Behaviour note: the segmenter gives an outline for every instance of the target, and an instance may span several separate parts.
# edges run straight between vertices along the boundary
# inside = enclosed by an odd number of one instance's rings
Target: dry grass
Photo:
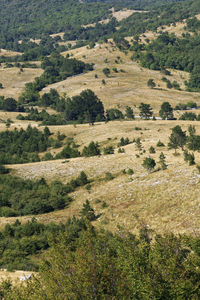
[[[114,107],[119,106],[123,108],[127,105],[133,106],[137,106],[142,102],[151,104],[155,111],[159,111],[161,102],[168,101],[174,106],[180,102],[194,101],[198,102],[199,97],[199,93],[191,93],[184,91],[171,90],[166,88],[166,84],[161,80],[164,75],[160,72],[142,68],[135,62],[130,60],[131,53],[127,55],[121,52],[113,45],[112,41],[107,44],[98,45],[93,49],[87,49],[87,47],[76,49],[63,53],[64,56],[68,53],[72,54],[75,58],[84,60],[86,62],[95,62],[94,71],[69,78],[63,81],[51,85],[42,90],[46,92],[55,87],[61,94],[65,93],[69,96],[73,96],[78,94],[83,90],[88,89],[92,89],[104,103],[105,108]],[[172,76],[166,76],[171,82],[175,80],[179,83],[182,89],[184,89],[184,81],[188,79],[188,73],[181,71],[171,70]],[[148,78],[153,78],[157,86],[155,89],[150,89],[147,85]],[[106,67],[110,68],[111,74],[109,78],[106,77],[101,70]],[[119,63],[116,63],[117,56],[120,56],[121,60]],[[111,68],[117,68],[119,72],[117,74]],[[106,85],[102,85],[102,79],[106,80]],[[106,58],[109,63],[104,63]],[[94,78],[96,73],[99,78]],[[121,68],[126,72],[120,72]]]
[[[125,147],[125,154],[118,154],[117,149],[114,155],[95,157],[53,161],[20,165],[13,165],[14,173],[25,178],[38,178],[42,176],[51,181],[57,179],[67,182],[72,178],[76,177],[82,170],[86,172],[89,178],[93,179],[91,191],[88,192],[85,188],[81,188],[72,194],[74,200],[69,207],[64,210],[37,216],[38,220],[46,223],[50,221],[61,222],[65,222],[68,216],[78,215],[83,203],[86,199],[90,200],[95,209],[97,214],[102,214],[96,223],[97,226],[102,225],[111,230],[115,230],[117,225],[125,225],[130,231],[137,232],[137,218],[159,232],[171,231],[177,233],[194,233],[199,231],[200,222],[199,218],[200,202],[199,192],[200,182],[200,176],[195,166],[190,167],[184,160],[180,150],[180,156],[173,156],[173,150],[167,150],[168,137],[170,133],[170,128],[178,124],[186,131],[188,123],[183,121],[137,121],[111,122],[107,124],[98,124],[94,126],[82,125],[78,125],[76,129],[72,126],[61,126],[51,128],[54,131],[59,130],[69,136],[74,136],[76,142],[83,146],[92,140],[99,141],[101,145],[112,145],[116,146],[122,136],[131,139],[141,137],[142,145],[146,152],[138,158],[136,158],[137,150],[135,144],[130,144]],[[150,154],[148,150],[150,146],[156,147],[156,153],[151,155],[156,161],[158,166],[159,156],[162,150],[165,155],[168,169],[164,171],[159,171],[149,174],[142,166],[143,159]],[[102,180],[106,172],[110,172],[116,175],[116,179],[109,181]],[[16,218],[1,218],[1,223],[2,227],[6,222],[13,222]],[[134,170],[134,175],[123,174],[121,170],[130,168]],[[167,146],[160,148],[156,146],[159,139]],[[196,162],[200,165],[200,153],[195,153]],[[200,131],[200,124],[196,122],[191,123],[196,125],[197,133]],[[20,221],[24,222],[32,216],[20,217]],[[101,204],[105,201],[109,207],[103,209]],[[142,128],[142,131],[134,130],[136,126]],[[98,203],[97,198],[102,202]]]
[[[22,72],[19,71],[19,68],[8,68],[4,69],[0,68],[0,81],[3,85],[4,88],[0,90],[0,96],[11,97],[12,97],[16,99],[19,97],[23,90],[25,83],[32,82],[35,77],[39,77],[43,72],[43,70],[39,68],[35,69],[31,68],[27,68]]]
[[[74,199],[69,208],[64,210],[37,216],[38,220],[46,223],[50,221],[65,222],[68,216],[78,215],[84,201],[89,198],[97,213],[102,214],[96,222],[97,226],[102,225],[111,230],[115,230],[117,224],[124,225],[133,232],[137,230],[137,219],[160,232],[172,231],[178,233],[182,232],[193,233],[199,231],[199,205],[200,201],[199,192],[199,175],[195,167],[189,167],[183,159],[183,155],[175,157],[172,150],[168,151],[166,146],[160,149],[155,145],[159,139],[167,145],[170,129],[179,123],[185,131],[190,122],[180,121],[136,121],[122,121],[96,124],[92,126],[85,125],[51,126],[51,131],[65,133],[67,137],[73,137],[76,143],[80,145],[80,150],[92,140],[99,142],[102,149],[106,144],[116,146],[122,136],[131,139],[141,137],[143,147],[147,152],[136,159],[137,150],[134,144],[125,146],[125,154],[117,154],[105,156],[44,162],[12,166],[14,173],[25,178],[37,178],[43,176],[49,181],[59,179],[65,182],[76,176],[83,170],[93,179],[91,192],[82,187],[71,195]],[[163,76],[160,72],[144,69],[130,59],[131,53],[127,55],[117,50],[111,40],[106,44],[96,45],[94,49],[80,48],[62,54],[70,53],[74,57],[89,62],[95,62],[94,71],[70,78],[47,87],[42,92],[46,92],[55,87],[61,93],[73,96],[78,94],[85,89],[92,89],[103,102],[106,109],[110,107],[118,107],[123,110],[127,104],[134,108],[134,113],[138,115],[138,106],[142,102],[151,104],[157,116],[162,102],[169,101],[173,107],[180,102],[196,101],[199,106],[199,93],[189,93],[185,91],[169,90],[161,80]],[[42,73],[42,69],[26,69],[24,73],[19,74],[17,69],[0,69],[0,80],[6,88],[1,91],[2,95],[15,97],[20,94],[25,83]],[[156,149],[156,154],[151,155],[158,163],[160,151],[164,152],[168,166],[167,170],[150,174],[143,169],[142,164],[144,158],[149,155],[148,148],[153,145]],[[10,131],[15,127],[25,127],[29,124],[39,126],[36,122],[15,120],[18,113],[9,113],[1,112],[0,118],[4,120],[11,118],[15,123],[11,125]],[[171,81],[176,80],[184,90],[183,82],[188,79],[188,74],[184,72],[171,70],[172,76],[167,77]],[[111,181],[102,180],[106,172],[110,172],[116,175],[115,179]],[[147,87],[148,78],[153,78],[158,88],[152,89]],[[106,78],[101,70],[107,66],[112,70],[110,78]],[[13,222],[16,218],[1,218],[1,227],[8,222]],[[122,169],[133,168],[134,175],[122,174]],[[200,122],[192,122],[196,126],[198,135],[200,133]],[[200,165],[200,153],[195,153],[196,162]],[[23,222],[30,220],[31,216],[18,218]],[[107,203],[108,207],[102,208],[103,200]],[[5,130],[5,124],[1,123],[0,130]],[[106,79],[106,86],[102,85],[102,79]],[[118,69],[118,74],[113,71],[114,67]],[[138,132],[134,127],[142,127]],[[94,78],[96,73],[99,78]],[[121,68],[126,72],[120,72]],[[53,154],[58,150],[52,150]]]

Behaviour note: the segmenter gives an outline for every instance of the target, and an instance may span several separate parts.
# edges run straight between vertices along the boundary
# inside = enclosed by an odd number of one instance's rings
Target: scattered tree
[[[161,108],[159,112],[160,117],[164,120],[166,119],[167,120],[172,120],[174,119],[173,110],[173,109],[169,103],[170,102],[163,102],[161,106]]]
[[[146,157],[144,160],[142,166],[143,164],[143,167],[149,171],[152,171],[156,165],[156,164],[155,160],[149,157]]]
[[[140,117],[145,119],[147,120],[151,118],[153,114],[152,109],[150,105],[151,104],[147,104],[141,103],[140,107],[139,105],[140,113]]]
[[[186,142],[186,133],[183,131],[182,130],[180,126],[178,125],[172,128],[172,132],[169,138],[169,142],[168,145],[169,149],[175,149],[175,154],[176,152],[176,150],[180,147],[183,151],[183,148]]]
[[[149,79],[147,82],[147,86],[151,88],[152,90],[156,85],[153,79]]]

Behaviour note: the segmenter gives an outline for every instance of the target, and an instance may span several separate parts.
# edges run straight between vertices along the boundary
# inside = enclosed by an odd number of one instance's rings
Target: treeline
[[[109,9],[112,5],[99,3],[93,3],[89,4],[71,0],[66,1],[62,0],[57,1],[53,0],[48,1],[48,5],[45,0],[38,1],[38,0],[31,1],[12,0],[8,2],[3,0],[0,5],[0,25],[1,29],[0,40],[0,44],[1,48],[12,49],[13,51],[19,40],[23,40],[25,38],[40,38],[55,33],[67,31],[68,26],[84,25],[96,22],[103,18],[107,18],[111,13]]]
[[[174,34],[170,34],[167,32],[163,32],[165,33],[160,34],[157,39],[148,44],[144,45],[144,44],[137,47],[138,42],[134,41],[133,47],[134,53],[132,57],[133,60],[139,60],[142,66],[150,69],[157,70],[164,70],[168,68],[183,70],[190,73],[190,77],[189,81],[185,83],[189,91],[199,91],[200,82],[199,73],[199,66],[200,54],[199,50],[200,44],[200,35],[196,35],[192,36],[189,34],[184,34],[182,38],[177,38]]]
[[[50,147],[55,145],[55,140],[50,138],[51,134],[47,126],[43,131],[39,131],[35,126],[34,128],[29,125],[26,130],[22,129],[18,130],[16,128],[12,131],[8,131],[8,130],[0,132],[0,164],[9,164],[22,163],[40,161],[38,153],[46,151]]]
[[[35,181],[31,180],[26,180],[6,174],[0,176],[0,217],[9,217],[25,215],[29,215],[30,214],[34,215],[51,212],[51,211],[63,209],[63,208],[67,207],[72,200],[68,195],[70,193],[74,191],[77,187],[85,185],[89,182],[85,173],[81,172],[77,178],[73,179],[68,183],[64,184],[59,181],[54,181],[48,184],[44,178]]]
[[[38,121],[42,121],[42,125],[63,125],[68,123],[66,122],[76,121],[79,123],[93,123],[96,121],[101,121],[105,120],[104,113],[104,108],[103,104],[99,98],[95,95],[93,91],[89,89],[81,92],[80,95],[74,96],[71,98],[68,97],[66,98],[61,97],[55,89],[51,89],[49,93],[45,93],[40,97],[39,93],[32,89],[34,83],[29,83],[31,84],[26,84],[26,89],[19,99],[19,103],[22,105],[26,104],[31,105],[36,105],[44,107],[51,107],[62,114],[50,115],[46,111],[39,112],[35,109],[29,109],[25,110],[30,113],[26,118],[21,115],[17,117],[20,119],[25,119]]]
[[[157,28],[164,25],[175,24],[175,22],[181,21],[190,17],[191,17],[200,12],[200,4],[199,0],[175,1],[153,1],[136,1],[138,4],[138,8],[149,10],[142,13],[135,13],[126,19],[122,20],[120,23],[120,28],[118,31],[119,35],[126,36],[132,36],[139,35],[148,31],[157,31]]]
[[[42,38],[36,42],[33,40],[25,39],[21,42],[20,43],[16,41],[16,42],[10,45],[10,47],[7,45],[6,49],[11,50],[17,51],[22,53],[22,55],[10,56],[9,57],[5,56],[4,55],[0,56],[0,63],[5,62],[16,63],[30,61],[42,60],[44,57],[49,55],[54,52],[58,52],[59,53],[68,49],[65,45],[59,45],[59,41],[62,39],[58,36],[53,38],[49,36],[42,37]]]
[[[87,64],[81,61],[75,59],[71,59],[67,57],[65,58],[58,53],[54,53],[49,57],[45,57],[42,62],[41,66],[44,70],[43,74],[39,77],[36,77],[34,81],[29,83],[25,84],[25,90],[22,94],[19,99],[23,104],[26,103],[34,102],[38,101],[39,97],[39,92],[46,86],[53,83],[61,81],[71,76],[77,75],[94,69],[92,64]]]
[[[199,238],[185,235],[180,235],[176,236],[172,234],[151,234],[149,230],[143,225],[138,236],[129,233],[126,229],[120,228],[116,234],[113,234],[104,230],[99,231],[93,228],[87,219],[82,225],[75,218],[65,227],[69,230],[62,232],[54,238],[54,244],[45,255],[39,270],[39,274],[32,278],[27,285],[12,286],[11,284],[2,284],[1,291],[4,299],[15,300],[24,298],[28,300],[35,299],[43,299],[45,294],[46,299],[63,299],[67,298],[76,299],[127,299],[131,298],[140,299],[199,299],[200,295],[199,284],[199,261],[200,257],[199,244]]]

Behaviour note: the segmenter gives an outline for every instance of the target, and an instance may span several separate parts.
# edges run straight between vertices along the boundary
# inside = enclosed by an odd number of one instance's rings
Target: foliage
[[[120,141],[117,146],[119,147],[127,145],[131,143],[131,142],[128,137],[126,138],[122,137],[120,140]]]
[[[163,102],[161,106],[161,108],[159,112],[160,117],[164,120],[166,119],[167,120],[172,120],[174,119],[173,110],[173,109],[169,103],[170,102]]]
[[[197,117],[195,113],[190,112],[186,112],[184,113],[180,116],[179,120],[186,120],[193,121],[197,119]]]
[[[156,153],[155,149],[152,145],[149,149],[149,153],[154,154],[152,153]]]
[[[152,109],[150,105],[151,104],[147,104],[141,103],[139,107],[140,113],[140,117],[147,120],[151,118],[153,114]]]
[[[163,170],[167,169],[167,165],[165,161],[165,157],[166,158],[164,154],[162,153],[164,152],[161,152],[159,158],[160,159],[159,162],[161,166],[162,171]]]
[[[164,147],[165,146],[164,143],[159,140],[160,141],[158,141],[156,146],[159,147]]]
[[[156,164],[155,160],[150,157],[146,157],[143,162],[142,166],[149,171],[153,170],[156,165]]]
[[[83,207],[81,211],[80,212],[80,216],[84,217],[90,221],[94,221],[96,218],[94,211],[94,210],[90,205],[89,201],[87,199],[86,201],[83,205]]]
[[[12,131],[7,130],[0,133],[0,163],[6,164],[15,163],[19,163],[39,161],[40,159],[38,155],[39,152],[43,152],[47,150],[51,145],[52,141],[49,137],[50,137],[50,133],[48,130],[40,131],[35,127],[33,128],[29,125],[26,130],[22,129],[18,130],[16,128]]]
[[[114,154],[114,150],[113,146],[110,146],[106,147],[103,149],[104,155],[110,154]]]
[[[176,149],[180,148],[179,147],[183,150],[183,148],[186,143],[186,133],[183,131],[182,130],[180,126],[178,125],[172,128],[172,132],[169,138],[169,142],[168,145],[169,149],[175,149],[175,153],[176,153]]]
[[[147,82],[147,86],[153,89],[155,86],[156,88],[156,85],[153,79],[149,79]]]
[[[127,106],[126,107],[125,114],[126,118],[131,119],[135,119],[134,112],[133,114],[133,109],[131,107]]]
[[[101,153],[100,151],[98,142],[94,143],[92,140],[88,146],[84,146],[82,153],[82,156],[87,156],[85,157],[100,155]]]
[[[34,181],[29,180],[25,180],[9,175],[5,175],[0,177],[0,215],[8,217],[13,216],[32,214],[39,214],[61,209],[67,207],[72,200],[67,194],[74,191],[77,187],[86,185],[89,181],[86,174],[82,171],[77,178],[73,179],[67,184],[63,184],[59,181],[54,181],[49,184],[47,184],[44,178]]]
[[[137,299],[176,299],[198,299],[200,295],[199,288],[199,238],[182,235],[176,236],[172,234],[167,234],[163,235],[157,234],[151,235],[145,226],[140,229],[140,234],[136,236],[126,231],[121,228],[115,235],[109,232],[96,230],[88,223],[82,225],[76,220],[72,219],[65,231],[61,232],[53,241],[53,245],[43,259],[42,263],[39,270],[39,277],[33,277],[29,283],[25,285],[11,287],[5,299],[14,300],[25,299],[29,300],[38,299],[44,299],[44,295],[49,299],[64,299],[68,297],[75,299],[81,298],[86,299],[128,299],[133,297]]]
[[[106,77],[109,77],[110,73],[110,69],[108,68],[104,68],[102,71]]]
[[[120,110],[113,108],[109,109],[107,109],[106,112],[106,120],[109,121],[113,120],[122,119],[124,118],[123,114]]]
[[[80,122],[85,122],[92,123],[96,120],[100,121],[105,119],[104,118],[104,108],[102,103],[100,99],[95,95],[93,91],[88,89],[81,92],[79,96],[75,96],[70,99],[68,98],[66,103],[65,112],[65,116],[66,120],[77,120]]]

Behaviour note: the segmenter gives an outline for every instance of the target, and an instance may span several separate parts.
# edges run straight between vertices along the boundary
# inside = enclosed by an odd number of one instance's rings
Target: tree
[[[173,110],[173,109],[169,103],[170,102],[163,102],[161,106],[161,108],[159,112],[160,117],[164,120],[166,119],[167,120],[172,120],[174,119]]]
[[[146,120],[151,118],[153,114],[152,109],[150,105],[151,104],[147,104],[141,103],[139,107],[140,111],[140,117],[146,119]]]
[[[17,103],[15,99],[13,98],[6,98],[4,102],[3,103],[3,110],[12,112],[16,111],[17,107]]]
[[[141,139],[139,138],[137,138],[135,142],[136,144],[136,146],[139,152],[141,152],[142,148],[142,146]]]
[[[100,99],[96,96],[92,90],[88,89],[81,92],[80,95],[72,97],[72,99],[68,98],[66,103],[66,107],[65,114],[67,120],[77,120],[81,118],[83,121],[87,122],[92,123],[96,120],[97,116],[103,120],[104,118],[104,108],[102,103]]]
[[[183,151],[183,148],[186,142],[187,136],[186,138],[186,133],[183,131],[179,125],[176,126],[172,128],[172,132],[169,138],[169,141],[168,145],[169,149],[175,149],[175,154],[176,152],[176,150],[180,147]]]
[[[83,207],[80,213],[80,216],[85,217],[90,221],[94,221],[96,218],[94,211],[94,210],[90,205],[89,201],[87,199],[86,201],[83,205]]]
[[[104,68],[102,71],[106,77],[109,77],[110,73],[110,69],[108,68]]]
[[[159,157],[160,159],[160,161],[159,162],[161,166],[161,169],[164,170],[168,167],[167,166],[165,160],[166,157],[165,156],[162,151]]]
[[[135,117],[133,111],[133,109],[131,107],[127,106],[126,107],[125,114],[128,119],[134,119]]]
[[[156,165],[156,164],[155,160],[149,157],[146,157],[143,162],[142,166],[149,171],[153,170]]]
[[[100,155],[101,153],[100,151],[98,142],[94,143],[92,140],[89,145],[84,147],[82,152],[82,156],[87,156],[85,157]]]
[[[149,79],[147,82],[147,86],[153,89],[156,85],[153,79]]]

